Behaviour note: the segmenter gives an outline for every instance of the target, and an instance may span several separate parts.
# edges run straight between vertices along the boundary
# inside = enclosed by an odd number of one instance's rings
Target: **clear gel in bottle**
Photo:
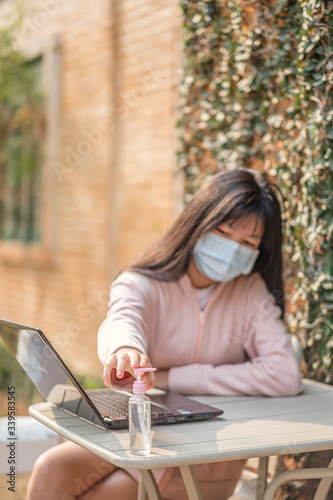
[[[143,374],[148,371],[155,371],[155,368],[138,368],[133,370],[137,378],[133,385],[133,395],[129,400],[129,426],[130,450],[132,454],[143,456],[149,454],[151,451],[151,406],[150,399],[145,394],[146,389],[145,384],[142,380]]]

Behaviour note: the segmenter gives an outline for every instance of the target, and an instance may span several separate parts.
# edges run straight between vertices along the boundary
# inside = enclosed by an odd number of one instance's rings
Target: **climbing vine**
[[[220,169],[231,169],[243,166],[266,172],[275,181],[283,195],[288,303],[286,319],[289,330],[300,338],[304,353],[306,377],[333,384],[333,142],[333,2],[321,0],[300,0],[266,1],[224,0],[216,3],[216,14],[206,13],[207,3],[183,0],[180,3],[184,18],[183,30],[184,68],[180,89],[181,99],[179,166],[185,173],[186,197],[190,197],[202,180]]]

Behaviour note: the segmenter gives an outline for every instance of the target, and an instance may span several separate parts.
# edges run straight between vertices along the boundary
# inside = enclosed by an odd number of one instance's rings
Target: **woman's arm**
[[[278,396],[290,396],[298,394],[302,388],[301,380],[298,366],[292,356],[284,355],[258,357],[247,362],[231,365],[227,365],[215,366],[207,364],[194,364],[170,369],[168,379],[168,385],[171,390],[188,394],[210,394],[233,395],[255,395]]]
[[[239,322],[242,328],[232,333],[242,345],[247,358],[245,362],[233,364],[225,364],[217,366],[197,363],[170,369],[168,380],[170,389],[178,392],[199,394],[204,393],[227,395],[252,395],[285,396],[298,394],[302,388],[300,368],[292,347],[290,335],[286,333],[285,327],[280,317],[281,313],[279,307],[275,305],[273,296],[269,293],[263,281],[259,276],[252,278],[245,300],[240,309],[243,320]]]
[[[144,277],[132,274],[124,273],[113,284],[111,288],[109,306],[107,316],[100,327],[98,333],[98,354],[104,366],[104,381],[106,385],[111,385],[115,388],[126,390],[132,389],[134,377],[134,368],[139,367],[152,366],[146,352],[146,340],[145,336],[147,309],[149,305],[149,284]],[[143,378],[148,388],[155,386],[155,378],[153,373],[146,373]]]

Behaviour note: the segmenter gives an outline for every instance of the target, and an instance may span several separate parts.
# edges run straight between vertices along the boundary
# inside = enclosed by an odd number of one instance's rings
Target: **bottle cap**
[[[138,379],[134,382],[133,387],[133,393],[136,394],[144,394],[146,391],[146,386],[142,379],[142,375],[143,376],[145,372],[154,371],[156,371],[156,368],[146,367],[142,368],[134,368],[134,372]]]

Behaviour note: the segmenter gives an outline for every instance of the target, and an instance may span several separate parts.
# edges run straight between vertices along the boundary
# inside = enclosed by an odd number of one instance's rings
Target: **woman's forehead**
[[[218,225],[219,228],[226,225],[231,227],[234,229],[243,231],[254,236],[262,237],[264,230],[264,222],[261,217],[257,216],[258,215],[252,213],[238,217],[234,217],[226,220]]]

